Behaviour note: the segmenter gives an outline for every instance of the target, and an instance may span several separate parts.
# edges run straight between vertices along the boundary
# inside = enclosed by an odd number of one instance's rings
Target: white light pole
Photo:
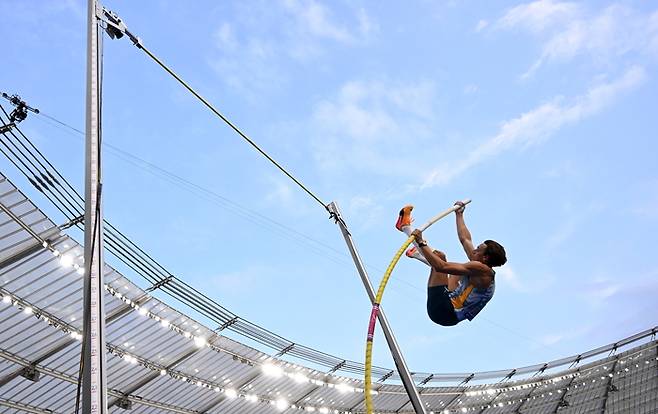
[[[100,133],[100,86],[98,45],[101,40],[98,31],[98,20],[97,15],[98,5],[96,0],[88,0],[87,70],[86,90],[85,205],[84,226],[85,230],[84,257],[85,262],[83,322],[84,326],[82,392],[82,413],[87,414],[107,414],[107,385],[105,343],[105,320],[102,243],[103,237],[103,223],[101,203],[101,156]]]

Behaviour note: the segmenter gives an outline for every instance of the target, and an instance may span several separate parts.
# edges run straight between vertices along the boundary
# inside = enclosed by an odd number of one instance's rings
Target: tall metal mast
[[[102,242],[103,238],[103,223],[101,203],[101,189],[100,102],[101,79],[99,75],[99,39],[97,14],[98,8],[97,0],[88,0],[86,105],[85,186],[85,210],[84,223],[85,232],[84,255],[85,264],[84,285],[84,325],[82,381],[82,409],[84,414],[107,414],[107,385],[105,343],[105,321]]]
[[[412,406],[416,414],[426,414],[426,409],[422,402],[418,391],[392,331],[388,321],[381,307],[377,316],[391,353],[404,387],[409,397]],[[368,295],[371,302],[374,304],[376,297],[375,292],[370,281],[367,273],[350,234],[343,220],[336,202],[331,202],[328,206],[329,210],[335,215],[337,223],[340,228]]]

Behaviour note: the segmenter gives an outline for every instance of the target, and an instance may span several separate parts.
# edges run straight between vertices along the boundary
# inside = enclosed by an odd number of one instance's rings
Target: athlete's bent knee
[[[441,260],[442,260],[446,261],[447,259],[445,253],[439,250],[434,250],[433,253],[441,258]]]

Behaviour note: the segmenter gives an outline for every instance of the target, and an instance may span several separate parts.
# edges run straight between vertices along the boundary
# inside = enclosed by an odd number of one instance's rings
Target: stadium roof
[[[301,352],[296,355],[286,352],[287,340],[243,320],[241,330],[233,324],[225,324],[213,330],[169,306],[106,265],[105,269],[107,330],[108,400],[113,412],[128,410],[138,413],[277,413],[281,412],[364,413],[363,380],[352,376],[362,373],[362,365],[294,344]],[[0,413],[74,413],[81,351],[82,303],[82,247],[47,217],[4,176],[0,176],[0,296]],[[658,343],[654,328],[615,343],[583,354],[533,366],[492,372],[449,374],[413,373],[428,412],[441,413],[475,412],[480,413],[619,413],[656,412],[658,408]],[[375,386],[374,405],[378,413],[413,413],[408,397],[392,369],[376,368],[381,380]],[[261,336],[263,349],[257,349],[222,335],[221,330],[231,327],[248,341]],[[459,384],[446,387],[433,386],[446,380]],[[495,383],[471,385],[478,380],[497,379]],[[332,369],[321,369],[338,361]],[[295,358],[308,363],[291,362]]]

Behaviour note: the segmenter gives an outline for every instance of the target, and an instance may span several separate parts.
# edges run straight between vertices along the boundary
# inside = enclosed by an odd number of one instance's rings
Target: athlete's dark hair
[[[484,253],[488,258],[487,262],[491,267],[495,267],[504,265],[507,261],[506,254],[504,247],[497,242],[492,240],[487,240],[483,242],[487,247]]]

